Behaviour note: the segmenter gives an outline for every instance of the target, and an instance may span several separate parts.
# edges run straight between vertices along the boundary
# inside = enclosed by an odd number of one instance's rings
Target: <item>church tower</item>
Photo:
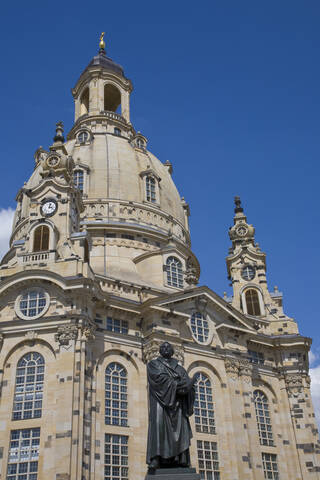
[[[58,122],[52,146],[35,150],[35,170],[17,194],[17,205],[9,248],[0,265],[0,454],[0,476],[9,480],[143,480],[147,471],[146,454],[148,415],[146,363],[157,356],[160,344],[166,340],[174,346],[175,356],[191,376],[197,375],[195,411],[191,420],[194,437],[191,447],[192,462],[203,480],[291,480],[320,479],[319,444],[310,392],[308,357],[311,340],[299,334],[296,322],[283,313],[281,292],[269,292],[266,281],[266,257],[254,240],[254,229],[248,222],[237,197],[234,224],[229,233],[232,244],[227,260],[228,274],[233,284],[233,298],[222,298],[206,286],[198,286],[200,266],[191,246],[188,218],[191,210],[173,182],[171,163],[161,161],[149,151],[147,139],[130,121],[130,98],[133,88],[122,67],[108,57],[102,34],[98,52],[81,74],[72,91],[75,109],[75,123],[65,139],[62,121]]]

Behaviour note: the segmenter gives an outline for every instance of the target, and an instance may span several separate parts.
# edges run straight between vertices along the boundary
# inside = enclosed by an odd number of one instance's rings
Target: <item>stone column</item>
[[[237,478],[244,478],[247,480],[254,480],[250,457],[250,445],[247,427],[245,422],[246,414],[242,399],[242,383],[240,380],[239,375],[241,373],[241,365],[239,360],[231,358],[225,358],[225,366],[228,379],[228,388],[231,407],[231,411],[233,431],[229,433],[229,444],[234,446],[235,455],[232,455],[233,469],[237,468]]]
[[[315,421],[314,414],[311,402],[310,385],[310,377],[305,373],[285,373],[284,377],[288,401],[291,414],[293,428],[294,432],[297,451],[300,464],[301,478],[306,478],[316,480],[320,480],[320,445],[318,431]]]

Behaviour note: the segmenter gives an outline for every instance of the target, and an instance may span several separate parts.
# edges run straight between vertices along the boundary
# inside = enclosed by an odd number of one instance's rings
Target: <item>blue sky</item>
[[[164,2],[97,2],[71,1],[54,5],[50,2],[5,2],[2,6],[0,27],[2,73],[1,78],[2,129],[1,156],[2,166],[0,208],[15,208],[14,195],[33,170],[33,153],[39,145],[46,147],[52,143],[55,121],[63,120],[68,131],[73,123],[73,103],[70,89],[97,50],[99,32],[106,31],[107,54],[124,66],[126,74],[134,83],[131,106],[134,127],[148,137],[150,150],[164,162],[167,158],[173,163],[175,180],[180,192],[190,204],[193,248],[201,263],[202,271],[201,282],[220,294],[229,290],[224,260],[230,244],[227,233],[233,217],[233,196],[241,196],[249,222],[256,226],[256,239],[267,256],[269,288],[277,284],[284,295],[285,312],[297,320],[301,333],[313,338],[314,366],[319,363],[320,347],[318,309],[319,273],[319,152],[320,68],[318,59],[320,47],[319,21],[320,5],[319,1],[236,1]]]

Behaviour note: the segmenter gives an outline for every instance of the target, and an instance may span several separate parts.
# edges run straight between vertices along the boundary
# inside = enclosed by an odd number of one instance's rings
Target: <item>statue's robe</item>
[[[193,415],[193,409],[195,394],[195,390],[193,385],[190,390],[190,380],[186,371],[174,358],[168,359],[160,357],[149,362],[147,366],[148,381],[149,387],[149,421],[147,455],[147,463],[150,464],[152,458],[159,456],[162,459],[176,459],[179,463],[179,457],[185,459],[189,458],[189,448],[192,436],[189,420],[189,416]]]

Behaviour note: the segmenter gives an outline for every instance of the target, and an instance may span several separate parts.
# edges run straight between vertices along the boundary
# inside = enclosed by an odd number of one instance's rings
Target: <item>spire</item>
[[[247,223],[247,219],[242,206],[240,197],[235,195],[234,200],[235,207],[234,210],[235,213],[234,218],[234,225],[229,230],[229,236],[232,241],[232,251],[237,245],[239,246],[250,245],[248,244],[254,245],[254,234],[255,230],[253,226]]]
[[[60,144],[65,142],[65,139],[63,135],[64,131],[63,121],[60,121],[56,123],[56,133],[53,139],[56,145],[58,143]]]
[[[105,48],[105,44],[104,39],[105,32],[102,32],[100,36],[99,49],[99,54],[106,54]]]
[[[235,196],[234,198],[235,208],[235,213],[238,213],[243,212],[243,209],[241,205],[241,200],[239,196]]]

